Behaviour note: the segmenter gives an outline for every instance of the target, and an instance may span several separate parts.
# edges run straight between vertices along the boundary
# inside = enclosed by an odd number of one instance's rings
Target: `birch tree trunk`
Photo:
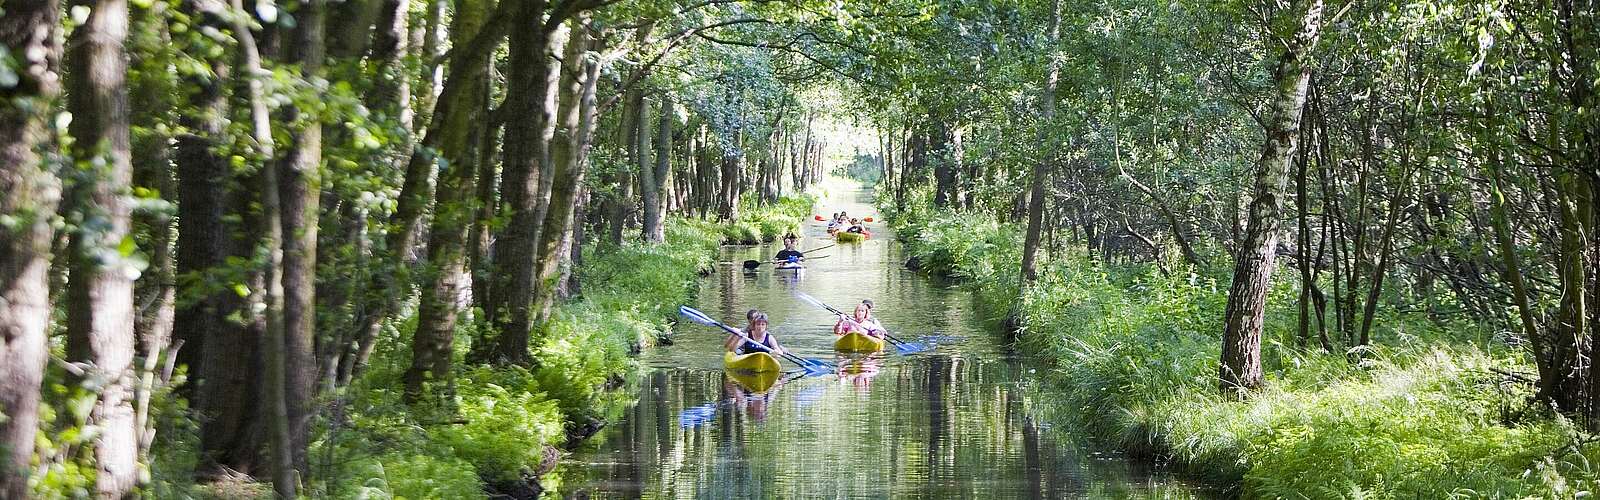
[[[1219,373],[1220,388],[1225,394],[1242,397],[1262,385],[1261,343],[1266,297],[1275,260],[1285,193],[1295,150],[1298,146],[1300,119],[1305,101],[1309,78],[1314,66],[1311,54],[1321,34],[1323,0],[1298,0],[1286,14],[1296,20],[1295,31],[1279,59],[1275,74],[1277,85],[1266,123],[1266,143],[1258,161],[1253,198],[1249,206],[1247,224],[1235,258],[1235,269],[1225,312],[1225,327]]]
[[[1041,151],[1039,160],[1033,165],[1029,188],[1028,221],[1020,270],[1024,286],[1037,280],[1037,257],[1041,236],[1043,220],[1046,176],[1048,162],[1053,161],[1052,155],[1047,153],[1049,126],[1054,117],[1055,109],[1055,95],[1060,75],[1059,62],[1052,56],[1040,105],[1040,117],[1037,134],[1037,140]],[[1061,13],[1060,0],[1055,0],[1053,4],[1051,25],[1049,36],[1052,52],[1058,39]]]

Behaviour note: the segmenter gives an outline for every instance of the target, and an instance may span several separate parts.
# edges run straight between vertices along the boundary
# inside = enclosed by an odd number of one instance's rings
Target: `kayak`
[[[724,372],[733,382],[751,393],[763,393],[771,389],[776,383],[780,376],[780,371],[767,371],[755,372],[740,370],[729,369]]]
[[[834,235],[837,242],[846,243],[860,242],[866,239],[870,238],[870,233],[862,233],[840,232]]]
[[[739,355],[727,351],[724,356],[724,369],[751,372],[771,372],[775,373],[781,371],[780,366],[776,358],[767,352],[755,352]]]
[[[799,272],[804,270],[806,268],[804,266],[796,265],[780,265],[775,268],[776,270],[783,271],[792,271]]]
[[[835,350],[845,352],[876,352],[882,350],[885,344],[885,340],[881,338],[875,337],[858,332],[850,332],[838,337],[834,344]]]

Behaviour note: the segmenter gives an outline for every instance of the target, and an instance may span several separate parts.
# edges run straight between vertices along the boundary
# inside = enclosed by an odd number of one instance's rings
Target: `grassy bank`
[[[710,270],[727,235],[753,231],[758,240],[776,238],[809,214],[812,196],[786,198],[769,206],[746,209],[742,219],[729,223],[677,217],[668,221],[666,243],[654,246],[631,241],[619,247],[585,247],[584,262],[577,270],[583,295],[558,306],[554,321],[536,351],[537,368],[475,366],[461,362],[484,330],[477,313],[461,318],[455,338],[458,371],[450,408],[421,408],[403,403],[401,377],[411,357],[406,341],[415,327],[414,311],[386,329],[368,369],[319,422],[311,457],[315,482],[308,487],[311,496],[343,498],[482,498],[493,495],[526,499],[541,491],[559,494],[563,482],[556,462],[563,451],[620,416],[629,396],[614,389],[634,367],[632,355],[650,346],[671,328],[676,309],[692,293],[698,276]],[[195,487],[187,477],[195,458],[181,444],[163,451],[153,470],[157,497],[268,497],[270,488],[247,481]],[[192,426],[180,425],[170,435],[190,434],[174,442],[193,443]]]
[[[1048,383],[1066,385],[1068,396],[1044,409],[1057,424],[1139,455],[1169,461],[1212,482],[1237,486],[1245,497],[1302,498],[1578,497],[1597,486],[1594,461],[1600,454],[1566,421],[1528,405],[1530,388],[1504,374],[1533,371],[1521,351],[1501,344],[1492,329],[1481,325],[1442,323],[1384,308],[1375,330],[1375,345],[1353,364],[1345,354],[1295,349],[1297,279],[1286,274],[1274,279],[1263,345],[1269,388],[1245,403],[1220,398],[1216,383],[1223,313],[1227,292],[1227,269],[1158,271],[1155,265],[1108,265],[1067,249],[1048,259],[1037,284],[1018,293],[1022,228],[977,215],[937,214],[922,207],[897,213],[887,207],[884,213],[922,269],[963,280],[993,320],[1020,312],[1019,346],[1054,363]]]

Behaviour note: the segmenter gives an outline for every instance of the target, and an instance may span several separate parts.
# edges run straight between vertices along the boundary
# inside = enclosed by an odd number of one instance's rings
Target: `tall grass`
[[[1048,260],[1036,285],[1020,288],[1020,229],[981,215],[938,213],[919,207],[897,211],[885,207],[884,211],[924,270],[964,280],[993,318],[1014,312],[1021,316],[1018,347],[1045,359],[1053,367],[1044,383],[1064,386],[1066,396],[1044,410],[1064,429],[1097,438],[1138,455],[1165,459],[1212,481],[1238,485],[1243,496],[1265,498],[1571,498],[1598,487],[1593,461],[1600,452],[1564,420],[1534,410],[1532,418],[1513,418],[1530,398],[1526,384],[1509,383],[1501,373],[1533,371],[1522,351],[1479,340],[1492,337],[1478,324],[1443,324],[1393,311],[1381,314],[1374,345],[1353,364],[1344,353],[1309,352],[1291,348],[1295,324],[1293,276],[1278,276],[1271,294],[1264,350],[1268,389],[1242,403],[1221,398],[1216,383],[1227,283],[1187,269],[1165,274],[1150,265],[1110,266],[1070,252]]]

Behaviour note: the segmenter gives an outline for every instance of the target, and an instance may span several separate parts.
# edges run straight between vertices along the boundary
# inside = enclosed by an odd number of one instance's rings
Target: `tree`
[[[128,34],[129,12],[125,0],[83,0],[73,6],[91,9],[86,22],[72,33],[65,56],[69,69],[67,109],[75,117],[68,130],[73,138],[71,157],[74,163],[66,185],[64,207],[74,227],[68,247],[71,277],[68,283],[67,359],[77,365],[81,387],[97,394],[92,417],[101,431],[95,442],[96,490],[100,497],[121,497],[130,494],[138,481],[137,436],[132,398],[134,344],[133,282],[141,270],[129,231],[132,209],[129,116],[126,81],[127,63],[122,49]]]
[[[0,45],[13,53],[16,81],[0,87],[0,212],[16,219],[0,225],[0,287],[0,416],[0,492],[0,498],[22,498],[28,496],[28,479],[38,420],[41,387],[48,350],[47,328],[50,318],[48,271],[54,220],[60,187],[46,156],[50,139],[50,110],[59,88],[59,4],[52,0],[8,5],[0,20]]]
[[[1033,282],[1037,279],[1037,255],[1040,242],[1045,202],[1045,187],[1048,162],[1053,161],[1049,154],[1043,154],[1035,160],[1029,186],[1028,217],[1027,231],[1025,236],[1021,272],[1025,284]],[[1049,69],[1040,99],[1040,117],[1037,134],[1040,152],[1051,150],[1048,146],[1049,128],[1055,112],[1055,94],[1060,76],[1059,59],[1050,55]],[[1052,49],[1059,37],[1061,9],[1060,0],[1054,0],[1048,39]]]
[[[1276,257],[1286,185],[1300,135],[1299,130],[1309,79],[1315,67],[1312,53],[1321,35],[1323,0],[1299,0],[1280,15],[1294,32],[1284,39],[1285,49],[1279,56],[1275,72],[1275,89],[1265,123],[1266,141],[1256,167],[1253,199],[1250,204],[1246,230],[1235,257],[1234,271],[1225,313],[1225,327],[1219,379],[1223,393],[1238,396],[1257,389],[1262,385],[1261,342],[1267,292]]]
[[[462,52],[449,62],[447,82],[436,106],[434,124],[439,137],[436,142],[425,138],[424,144],[437,144],[440,170],[436,204],[429,234],[428,261],[432,269],[423,289],[418,314],[418,324],[411,343],[412,361],[404,376],[408,398],[414,400],[423,396],[426,382],[442,383],[441,390],[447,390],[451,376],[451,350],[458,310],[456,302],[463,284],[465,238],[474,212],[470,203],[475,171],[477,133],[486,92],[489,53],[504,35],[489,23],[493,5],[488,0],[469,0],[458,4],[451,23],[452,42]]]

